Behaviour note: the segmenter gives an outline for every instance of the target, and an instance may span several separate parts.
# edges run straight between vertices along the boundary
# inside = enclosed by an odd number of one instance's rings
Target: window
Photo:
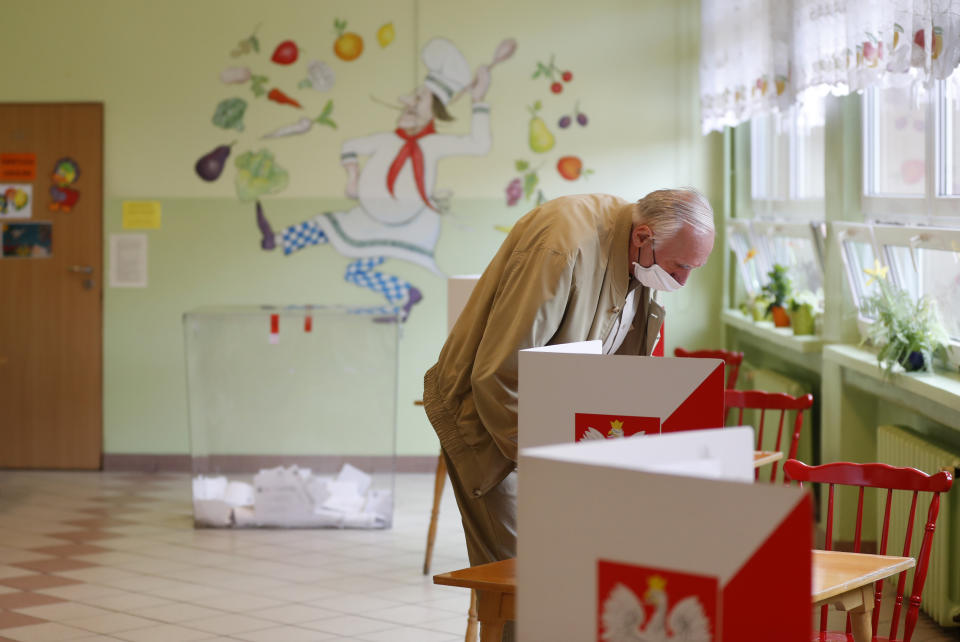
[[[944,104],[943,117],[940,122],[942,134],[937,138],[945,144],[942,155],[944,161],[942,179],[943,189],[940,194],[950,196],[960,196],[960,73],[955,72],[944,84]]]
[[[823,309],[823,272],[822,249],[824,224],[789,223],[754,221],[752,229],[765,264],[764,283],[766,279],[766,271],[772,269],[773,264],[780,264],[787,267],[795,293],[807,291],[815,295],[819,303],[819,308]]]
[[[948,80],[936,82],[932,89],[894,87],[867,90],[863,103],[864,151],[864,212],[866,220],[887,223],[947,226],[960,225],[960,107],[960,74],[954,73]]]
[[[739,276],[746,292],[752,298],[760,293],[762,285],[766,280],[766,274],[754,243],[750,229],[750,220],[733,219],[728,221],[727,229],[730,248],[734,253]]]
[[[823,98],[811,97],[802,105],[795,105],[785,112],[754,117],[750,122],[751,142],[751,195],[753,214],[755,218],[797,221],[823,220],[824,176],[824,127]]]
[[[960,229],[924,227],[876,226],[874,230],[876,241],[890,269],[890,277],[897,286],[907,291],[914,300],[926,295],[935,301],[946,330],[952,342],[960,344],[960,265]]]
[[[914,301],[926,295],[935,302],[951,343],[949,361],[955,365],[960,363],[960,257],[960,229],[923,226],[899,226],[841,223],[834,223],[833,227],[840,245],[848,279],[856,306],[860,309],[861,332],[872,319],[862,312],[862,300],[877,292],[877,278],[887,278],[897,287],[906,291]]]
[[[871,226],[862,224],[842,223],[832,223],[839,244],[848,280],[855,306],[862,310],[862,303],[865,298],[876,293],[877,288],[875,284],[876,278],[867,270],[876,271],[884,266],[875,245]],[[869,319],[861,311],[860,318],[864,320]]]

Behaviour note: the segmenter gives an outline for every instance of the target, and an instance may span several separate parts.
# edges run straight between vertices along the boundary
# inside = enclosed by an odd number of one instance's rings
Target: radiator
[[[768,369],[755,369],[744,362],[736,387],[740,390],[759,390],[770,392],[785,393],[796,397],[812,392],[807,385]],[[805,412],[796,459],[812,465],[812,439],[811,410]],[[766,411],[763,450],[775,450],[776,427],[779,420],[780,411]],[[781,449],[786,457],[789,450],[789,440],[792,436],[794,411],[788,411],[784,424],[784,434]],[[744,411],[744,424],[752,426],[757,426],[760,411]],[[736,421],[736,411],[730,411],[730,421]],[[761,469],[761,478],[765,479],[762,471],[766,470],[766,479],[769,479],[769,468]],[[777,473],[778,480],[782,480],[782,462]]]
[[[927,577],[922,596],[921,609],[941,626],[960,626],[960,523],[960,488],[956,482],[950,492],[941,495],[940,509],[933,542]],[[877,460],[890,465],[913,467],[929,474],[947,468],[955,475],[960,463],[960,455],[927,440],[914,431],[897,426],[883,425],[878,427]],[[888,545],[887,554],[901,554],[909,513],[910,493],[895,493],[890,522],[890,542],[897,546]],[[918,498],[918,506],[915,518],[911,555],[916,558],[919,552],[930,495],[922,492]],[[881,532],[885,497],[878,492],[877,533]],[[905,603],[912,585],[913,574],[911,570],[905,590]],[[891,580],[891,588],[886,590],[895,590],[895,583]]]

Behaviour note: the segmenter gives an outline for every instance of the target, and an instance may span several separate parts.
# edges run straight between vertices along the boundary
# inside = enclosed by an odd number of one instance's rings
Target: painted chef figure
[[[412,306],[423,298],[420,290],[403,279],[374,270],[388,258],[407,260],[442,275],[434,260],[434,253],[441,227],[439,207],[433,196],[439,159],[450,156],[487,154],[491,145],[489,106],[481,102],[490,84],[489,66],[480,66],[472,75],[468,62],[452,42],[443,38],[434,38],[423,47],[422,58],[428,72],[423,84],[410,94],[399,98],[403,106],[394,131],[347,140],[342,145],[341,160],[347,175],[346,195],[359,201],[350,211],[326,213],[287,228],[275,236],[264,218],[258,215],[263,249],[273,249],[279,241],[286,256],[311,245],[331,243],[341,255],[356,259],[348,265],[345,276],[346,281],[377,291],[386,298],[390,308],[402,307],[401,319],[406,319]],[[452,120],[445,107],[462,92],[469,92],[473,100],[471,132],[465,135],[436,134],[434,120]]]

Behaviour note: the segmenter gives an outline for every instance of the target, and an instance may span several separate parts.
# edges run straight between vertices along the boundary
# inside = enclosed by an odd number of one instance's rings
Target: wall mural
[[[545,91],[545,98],[525,107],[530,116],[528,127],[528,148],[537,155],[544,155],[556,149],[558,138],[576,122],[579,127],[587,127],[589,120],[587,115],[580,110],[580,101],[576,100],[571,111],[562,111],[556,123],[556,135],[547,122],[547,112],[557,112],[556,103],[549,95],[560,96],[574,79],[573,71],[557,67],[555,56],[551,55],[547,64],[538,60],[531,80],[546,80],[549,94]],[[516,175],[509,181],[505,190],[507,206],[515,206],[522,198],[535,206],[549,200],[541,188],[540,171],[548,161],[535,162],[523,158],[515,161],[514,168]],[[586,179],[594,170],[585,169],[580,156],[565,154],[550,163],[561,177],[569,182],[582,178]],[[513,226],[495,225],[495,229],[507,233]],[[546,106],[543,100],[550,100],[551,104]]]
[[[241,201],[254,204],[262,251],[281,250],[285,257],[314,246],[329,246],[351,260],[343,277],[348,283],[375,291],[387,302],[371,311],[382,314],[382,320],[406,319],[423,297],[421,289],[399,277],[378,270],[389,258],[413,263],[444,277],[433,257],[441,232],[441,215],[450,210],[452,191],[436,189],[438,164],[446,157],[487,155],[492,141],[489,106],[483,102],[490,85],[492,67],[513,57],[517,41],[507,38],[496,48],[491,62],[473,68],[452,40],[435,36],[421,48],[421,59],[428,72],[423,81],[394,104],[376,100],[398,111],[396,122],[373,124],[376,133],[347,138],[341,142],[340,159],[346,175],[345,194],[357,204],[344,211],[323,213],[305,221],[275,230],[261,204],[262,197],[284,191],[290,176],[267,146],[245,151],[234,157],[236,195]],[[244,115],[262,98],[294,110],[307,110],[316,100],[312,92],[330,92],[337,81],[332,67],[320,59],[302,62],[303,49],[291,38],[274,45],[266,70],[254,67],[263,64],[258,28],[242,39],[229,55],[250,65],[233,65],[221,71],[220,81],[228,86],[247,86],[253,97],[236,95],[221,100],[214,110],[211,124],[225,131],[245,132]],[[316,117],[292,118],[260,136],[266,146],[272,139],[307,135],[320,129],[338,130],[334,115],[334,100],[328,97]],[[365,54],[363,35],[350,31],[347,20],[335,19],[332,52],[341,61],[350,62]],[[237,141],[219,145],[196,160],[195,170],[200,179],[211,182],[220,178]],[[472,101],[470,132],[454,134],[438,132],[438,123],[453,121],[447,108],[465,96]],[[294,88],[271,82],[268,64],[288,66],[303,63],[305,76]],[[394,24],[387,22],[376,31],[376,42],[383,50],[395,39]]]

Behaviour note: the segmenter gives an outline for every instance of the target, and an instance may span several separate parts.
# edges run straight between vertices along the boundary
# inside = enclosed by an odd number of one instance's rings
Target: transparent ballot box
[[[195,526],[211,527],[296,527],[387,528],[392,524],[396,441],[396,398],[399,325],[395,314],[376,309],[329,306],[225,306],[200,308],[184,314],[184,323]]]

